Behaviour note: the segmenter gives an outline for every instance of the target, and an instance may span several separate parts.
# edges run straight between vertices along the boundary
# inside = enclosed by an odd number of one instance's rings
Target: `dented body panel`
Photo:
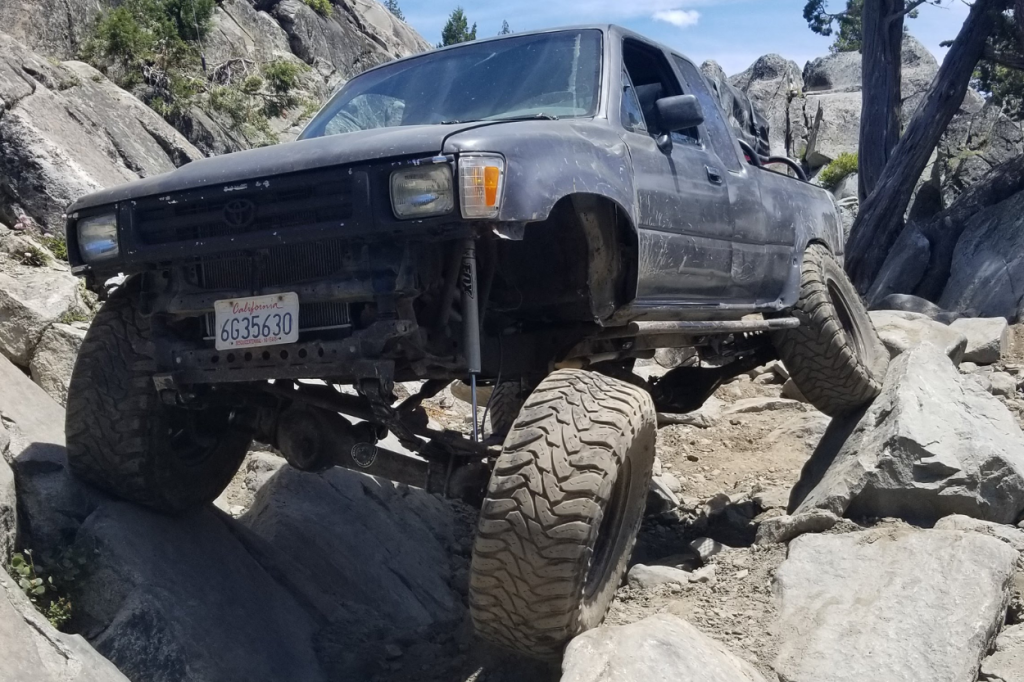
[[[484,376],[511,367],[549,366],[598,330],[638,321],[737,320],[750,313],[783,311],[797,300],[801,255],[810,242],[824,243],[841,259],[843,246],[838,210],[826,190],[748,163],[720,108],[690,60],[623,28],[600,26],[601,40],[600,88],[591,115],[575,118],[535,117],[379,127],[306,139],[194,162],[175,171],[91,194],[70,205],[67,232],[71,264],[98,292],[107,278],[120,273],[142,276],[146,312],[165,316],[173,337],[164,354],[192,379],[207,375],[213,381],[306,376],[302,361],[267,359],[263,370],[231,365],[212,351],[210,323],[215,300],[282,292],[298,292],[312,331],[303,332],[301,358],[317,343],[319,375],[352,380],[359,358],[395,363],[394,374],[407,378],[461,375],[465,369],[455,277],[464,240],[476,239],[482,301]],[[696,94],[705,120],[686,135],[658,135],[623,118],[632,85],[627,56],[638,51],[661,63],[676,86],[662,95]],[[449,213],[418,219],[396,218],[390,185],[393,172],[431,164],[447,166],[453,175],[453,204]],[[505,162],[500,208],[495,219],[465,219],[460,209],[459,159],[476,153],[499,154]],[[116,211],[120,256],[102,263],[86,263],[78,246],[77,221]],[[365,339],[368,331],[397,319],[414,322],[369,353],[360,350],[335,363],[320,352],[347,335]],[[605,340],[602,347],[619,356],[641,346]],[[397,62],[410,68],[430,53]],[[523,345],[509,357],[513,337]]]

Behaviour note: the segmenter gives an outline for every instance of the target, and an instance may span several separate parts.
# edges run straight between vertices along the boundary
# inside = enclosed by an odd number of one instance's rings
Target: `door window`
[[[625,69],[634,88],[647,130],[651,135],[656,137],[662,134],[655,104],[660,98],[684,94],[680,85],[663,53],[659,50],[636,41],[626,40],[623,44],[623,57]],[[697,127],[685,130],[671,133],[672,142],[700,146],[700,134]]]
[[[732,134],[720,112],[719,105],[709,89],[703,76],[691,62],[674,55],[674,61],[683,79],[687,93],[696,96],[701,106],[705,116],[704,128],[710,145],[726,167],[733,171],[738,171],[742,168],[733,143]]]

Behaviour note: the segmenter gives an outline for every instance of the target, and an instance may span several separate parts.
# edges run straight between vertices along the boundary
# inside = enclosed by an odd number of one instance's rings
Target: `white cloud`
[[[691,10],[672,9],[668,10],[657,11],[652,15],[655,20],[666,22],[682,28],[694,25],[698,22],[700,15],[697,11]]]

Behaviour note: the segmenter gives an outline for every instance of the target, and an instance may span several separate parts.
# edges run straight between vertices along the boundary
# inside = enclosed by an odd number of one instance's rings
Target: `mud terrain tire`
[[[790,313],[799,319],[802,326],[772,333],[772,341],[797,386],[810,403],[829,416],[842,416],[863,407],[879,394],[888,364],[889,355],[881,342],[859,295],[842,268],[825,246],[812,243],[805,252],[802,265],[800,297]]]
[[[642,517],[655,454],[656,416],[651,396],[638,387],[610,377],[581,370],[559,370],[548,377],[531,393],[508,435],[487,489],[473,549],[469,594],[471,615],[478,633],[491,642],[537,658],[556,658],[572,637],[601,623],[627,566]]]
[[[486,408],[486,416],[483,426],[483,431],[485,438],[495,434],[505,435],[509,432],[523,406],[526,393],[520,381],[503,381],[494,387]]]
[[[88,331],[75,366],[69,389],[66,418],[66,437],[69,466],[75,475],[113,495],[165,513],[182,513],[213,501],[224,490],[244,458],[253,437],[249,431],[231,425],[231,413],[225,408],[192,412],[163,404],[151,378],[156,368],[150,336],[150,319],[138,314],[131,284],[114,293],[97,315]]]

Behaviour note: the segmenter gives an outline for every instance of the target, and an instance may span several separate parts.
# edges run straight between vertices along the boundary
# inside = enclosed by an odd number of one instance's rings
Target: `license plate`
[[[296,292],[273,295],[215,301],[215,346],[219,350],[284,344],[298,342],[299,330],[299,301]]]

